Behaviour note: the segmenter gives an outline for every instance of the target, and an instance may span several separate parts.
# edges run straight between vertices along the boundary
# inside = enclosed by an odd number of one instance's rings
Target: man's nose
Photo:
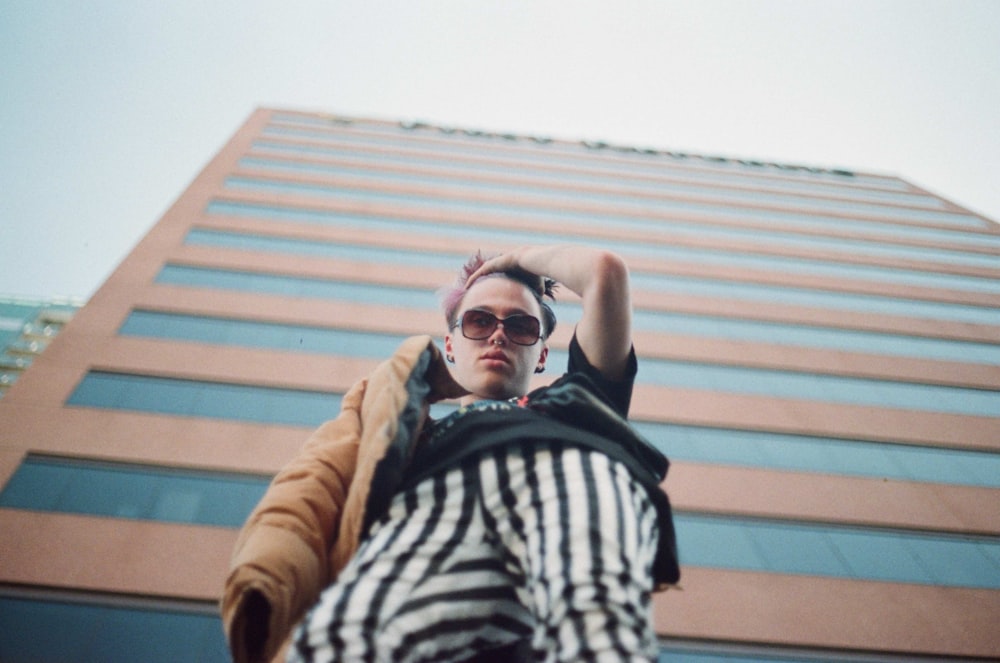
[[[506,342],[508,339],[505,329],[502,322],[498,320],[495,328],[491,334],[489,338],[490,343],[496,344],[498,340]]]

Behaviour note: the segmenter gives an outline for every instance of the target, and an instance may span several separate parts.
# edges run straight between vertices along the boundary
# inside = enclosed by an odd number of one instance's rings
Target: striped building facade
[[[610,248],[626,258],[632,274],[638,373],[631,419],[673,462],[665,487],[675,507],[683,571],[681,590],[658,595],[655,610],[665,661],[863,661],[1000,657],[1000,226],[896,177],[432,126],[263,109],[255,112],[0,402],[0,660],[227,660],[215,607],[237,530],[273,475],[299,448],[312,428],[337,413],[340,396],[411,333],[444,334],[434,293],[472,251],[500,252],[523,244],[577,242]],[[561,365],[579,305],[563,290],[549,366]]]

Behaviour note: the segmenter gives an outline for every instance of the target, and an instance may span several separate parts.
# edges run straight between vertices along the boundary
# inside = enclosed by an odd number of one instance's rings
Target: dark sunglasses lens
[[[471,340],[481,340],[490,336],[496,328],[497,324],[497,318],[493,315],[485,311],[469,310],[464,313],[461,324],[462,331],[465,336]]]
[[[507,334],[512,341],[519,344],[530,345],[535,343],[539,338],[540,326],[538,320],[530,316],[516,315],[508,318],[503,322],[504,328]]]

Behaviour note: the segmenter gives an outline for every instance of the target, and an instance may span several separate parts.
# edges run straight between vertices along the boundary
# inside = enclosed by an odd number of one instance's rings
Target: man
[[[443,299],[448,328],[444,344],[453,379],[466,392],[457,411],[438,421],[419,421],[406,436],[405,452],[387,454],[372,472],[359,545],[298,628],[288,661],[451,661],[490,660],[604,661],[651,660],[657,654],[650,613],[650,591],[678,578],[669,504],[657,485],[666,471],[667,461],[625,425],[637,365],[631,339],[631,312],[628,270],[618,255],[576,246],[527,247],[489,259],[475,256]],[[555,317],[545,300],[556,280],[579,296],[583,311],[570,345],[567,374],[550,386],[528,394],[532,376],[546,369]]]

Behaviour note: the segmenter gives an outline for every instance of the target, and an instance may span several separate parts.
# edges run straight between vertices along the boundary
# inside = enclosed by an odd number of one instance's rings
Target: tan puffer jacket
[[[431,403],[464,395],[465,391],[452,379],[438,349],[429,335],[406,339],[390,359],[380,364],[367,379],[357,382],[343,398],[340,416],[316,429],[297,456],[279,472],[242,529],[235,546],[221,604],[222,619],[235,663],[268,662],[278,653],[293,628],[355,552],[367,519],[390,499],[412,450]]]

